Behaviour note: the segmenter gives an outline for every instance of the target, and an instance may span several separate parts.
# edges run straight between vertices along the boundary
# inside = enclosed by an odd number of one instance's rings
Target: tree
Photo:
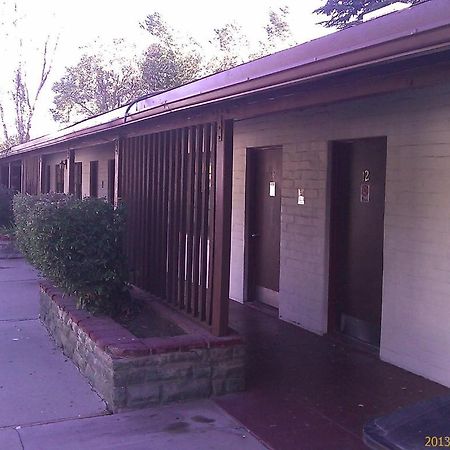
[[[416,4],[427,0],[326,0],[326,3],[322,6],[314,11],[314,13],[328,15],[328,19],[319,23],[327,27],[335,27],[339,29],[342,29],[360,22],[362,21],[365,14],[386,6],[399,2],[410,4]]]
[[[202,75],[202,58],[200,45],[193,38],[189,36],[182,38],[177,34],[175,30],[166,23],[157,11],[148,15],[140,27],[148,32],[152,41],[145,52],[139,66],[142,73],[142,80],[146,89],[149,94],[155,92],[179,86],[195,79]]]
[[[66,73],[60,80],[54,83],[52,89],[55,93],[54,106],[51,110],[54,120],[63,123],[69,123],[75,120],[90,117],[106,112],[124,105],[137,96],[143,95],[144,89],[137,68],[128,61],[116,58],[106,60],[99,56],[95,55],[84,54],[76,65],[66,68]]]
[[[278,8],[278,10],[269,10],[269,14],[268,23],[264,26],[265,34],[265,40],[259,42],[260,48],[259,56],[263,56],[274,52],[281,49],[295,45],[296,43],[293,38],[291,29],[288,22],[289,10],[288,6]]]
[[[219,28],[214,29],[214,35],[210,42],[215,49],[215,56],[206,64],[206,73],[212,73],[231,68],[235,66],[272,53],[296,44],[294,39],[288,22],[289,8],[285,6],[276,10],[270,9],[268,15],[268,20],[264,28],[264,38],[260,40],[252,47],[250,38],[244,32],[242,26],[234,22],[229,23]]]
[[[110,48],[88,48],[77,64],[66,68],[66,72],[60,80],[54,83],[52,88],[55,94],[54,106],[51,110],[54,120],[63,123],[69,123],[103,113],[127,104],[136,98],[183,84],[199,76],[201,69],[201,57],[193,42],[179,40],[174,32],[162,19],[158,12],[148,15],[141,27],[147,31],[151,39],[147,49],[140,55],[133,54],[127,46],[124,39],[116,39]]]
[[[11,86],[2,97],[0,101],[0,116],[3,138],[0,146],[0,150],[5,150],[16,144],[26,142],[30,139],[30,132],[33,118],[39,98],[51,72],[55,53],[58,43],[58,38],[53,39],[48,35],[43,45],[37,52],[40,70],[36,75],[36,82],[33,89],[33,83],[29,81],[29,76],[26,69],[30,64],[24,57],[23,27],[22,23],[23,17],[19,13],[18,6],[15,1],[12,5],[8,2],[2,2],[2,17],[11,17],[12,28],[8,31],[6,21],[1,22],[4,42],[16,49],[17,59],[11,80]],[[9,118],[8,114],[10,110],[14,111],[14,122]]]
[[[235,22],[231,22],[213,30],[213,36],[210,42],[215,49],[214,55],[206,64],[206,73],[213,73],[229,69],[250,59],[249,55],[245,53],[245,49],[249,49],[249,43],[247,35],[244,32],[242,26]]]
[[[190,36],[182,35],[166,23],[158,12],[150,13],[140,25],[148,33],[149,41],[147,48],[141,55],[118,57],[115,53],[107,59],[105,50],[94,52],[90,48],[76,65],[67,68],[63,77],[52,86],[55,94],[54,105],[51,111],[55,120],[64,123],[93,116],[124,105],[137,98],[176,87],[203,76],[233,67],[239,64],[272,52],[293,41],[287,18],[289,12],[286,6],[275,11],[270,10],[268,21],[264,29],[265,38],[257,43],[255,48],[250,45],[250,41],[240,25],[234,22],[215,29],[210,43],[213,48],[213,57]],[[120,40],[111,47],[116,50],[124,44],[124,40]]]

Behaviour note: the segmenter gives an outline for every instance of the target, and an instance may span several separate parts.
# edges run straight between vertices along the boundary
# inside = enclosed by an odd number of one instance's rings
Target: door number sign
[[[363,181],[360,186],[360,202],[363,203],[369,203],[370,201],[370,171],[368,170],[364,170],[362,175],[362,181]]]
[[[269,196],[271,197],[275,197],[276,195],[276,183],[273,181],[272,180],[269,184]]]

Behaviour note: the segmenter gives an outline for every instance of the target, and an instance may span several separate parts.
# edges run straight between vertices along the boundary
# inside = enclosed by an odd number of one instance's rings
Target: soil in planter
[[[182,329],[172,322],[158,315],[150,308],[141,304],[139,308],[134,308],[133,312],[116,318],[114,319],[138,338],[161,337],[175,336],[179,335],[186,334]]]

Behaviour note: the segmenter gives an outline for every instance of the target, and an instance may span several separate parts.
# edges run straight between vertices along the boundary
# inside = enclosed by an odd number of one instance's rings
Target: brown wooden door
[[[74,194],[76,198],[81,199],[82,197],[82,162],[77,162],[75,163],[74,172]]]
[[[331,222],[331,260],[330,299],[333,303],[335,327],[344,333],[374,345],[379,345],[381,324],[383,263],[384,213],[385,198],[386,138],[374,138],[344,142],[335,142],[333,149],[332,213]]]
[[[248,251],[247,272],[248,299],[262,302],[274,307],[278,307],[279,278],[280,268],[280,225],[281,203],[281,147],[276,147],[249,149],[247,160],[247,197],[246,201],[247,219],[247,247]]]
[[[55,192],[58,193],[64,193],[65,176],[64,171],[64,165],[62,164],[57,164],[55,167]]]
[[[90,194],[90,197],[98,197],[98,161],[90,161],[90,186],[89,190]]]
[[[108,191],[107,195],[108,201],[109,203],[114,204],[114,197],[115,175],[115,161],[113,158],[112,160],[108,160]]]

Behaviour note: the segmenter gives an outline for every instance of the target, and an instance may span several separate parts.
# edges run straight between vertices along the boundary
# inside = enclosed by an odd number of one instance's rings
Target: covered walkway
[[[249,356],[248,369],[248,388],[246,392],[218,398],[217,403],[274,448],[285,450],[295,449],[348,450],[365,448],[361,439],[363,426],[370,418],[388,413],[400,407],[449,392],[447,388],[381,361],[376,354],[354,343],[343,343],[326,336],[322,337],[310,333],[253,308],[230,301],[230,325],[247,339]]]

